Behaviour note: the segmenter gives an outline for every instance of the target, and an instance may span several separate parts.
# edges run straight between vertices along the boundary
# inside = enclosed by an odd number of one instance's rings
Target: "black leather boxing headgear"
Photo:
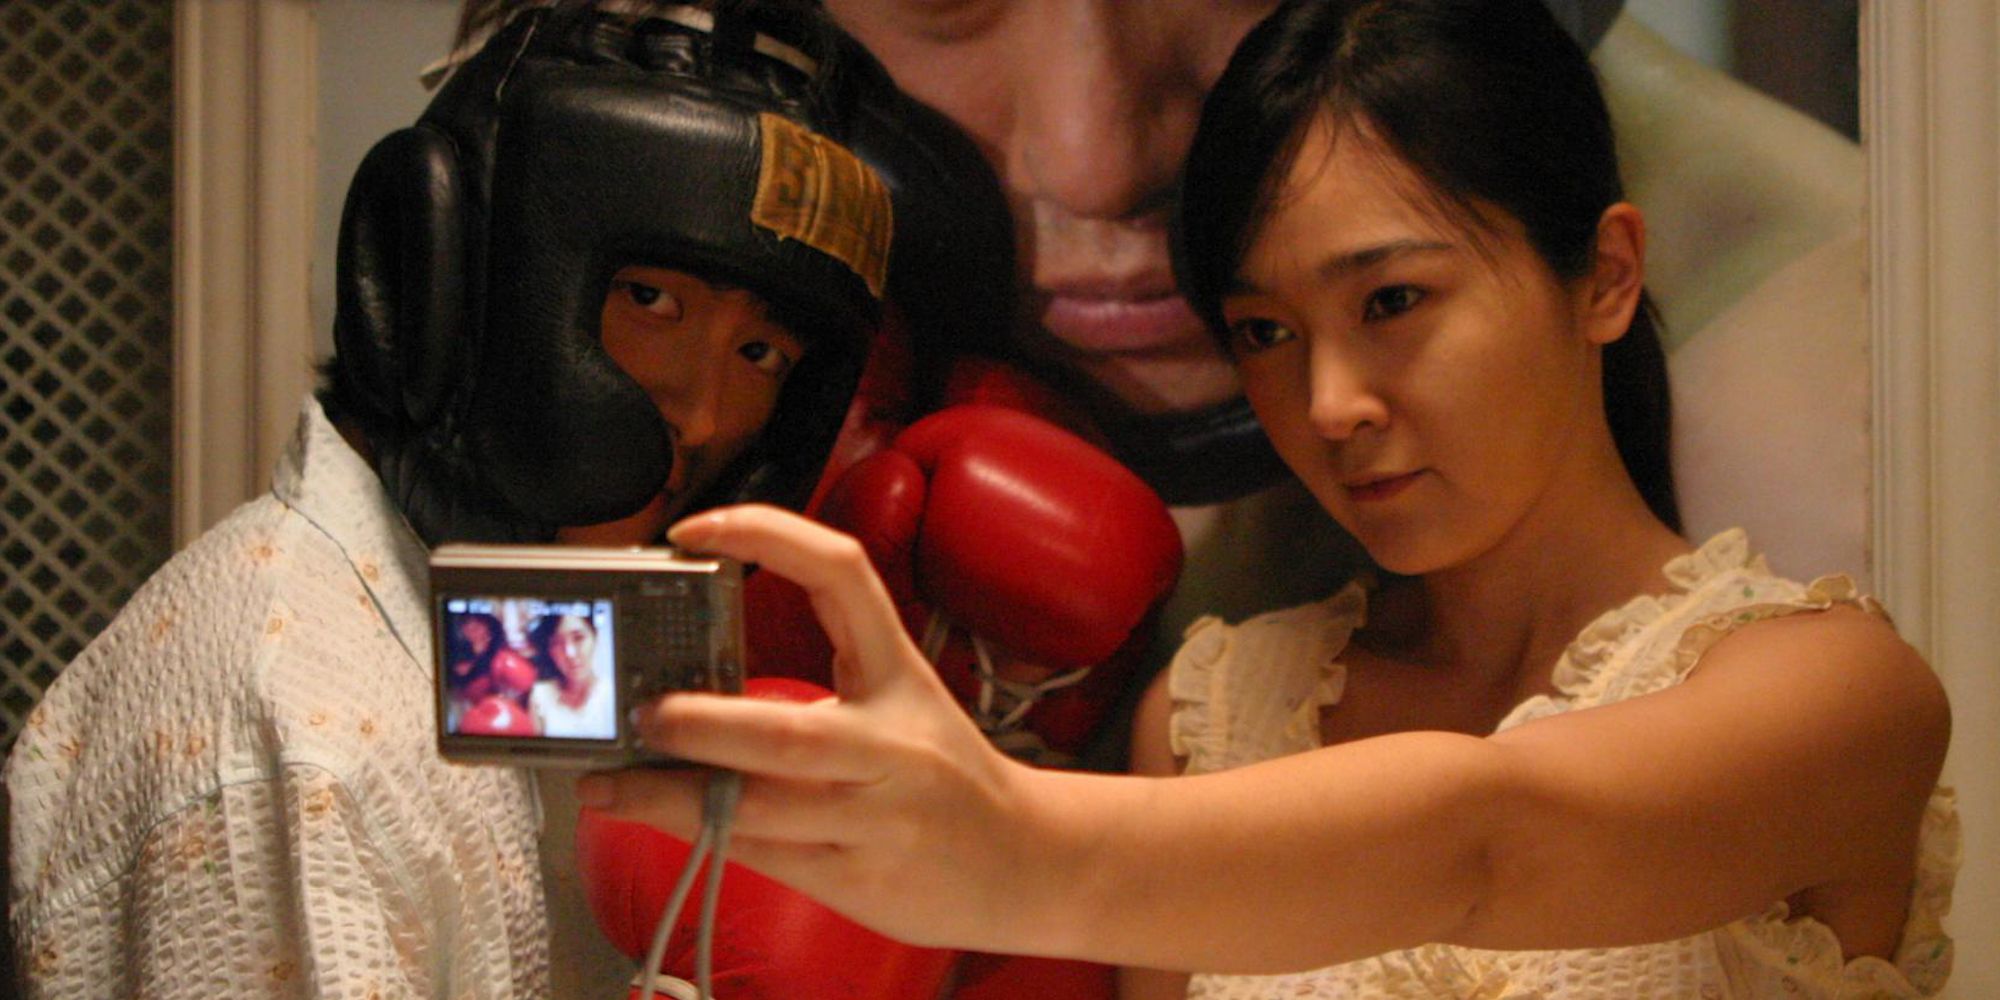
[[[454,74],[418,122],[378,143],[358,170],[343,216],[335,332],[340,380],[372,413],[364,420],[384,482],[424,539],[539,540],[559,526],[608,521],[637,510],[659,493],[672,467],[671,432],[644,391],[601,350],[597,326],[612,275],[628,264],[673,268],[754,291],[809,347],[784,387],[767,430],[708,492],[707,500],[758,499],[796,506],[811,488],[851,398],[886,277],[892,209],[880,178],[829,136],[808,60],[744,24],[689,9],[668,18],[635,19],[586,11],[533,10],[516,17]]]

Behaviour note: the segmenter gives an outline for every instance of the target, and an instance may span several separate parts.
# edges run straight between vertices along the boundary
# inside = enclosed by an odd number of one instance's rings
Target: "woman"
[[[587,613],[567,612],[542,615],[530,629],[530,640],[537,652],[536,661],[541,676],[528,695],[530,710],[543,737],[613,739],[617,736],[616,709],[611,670],[599,662],[601,645],[598,627]]]
[[[852,542],[763,508],[694,517],[669,534],[675,542],[756,560],[809,586],[849,669],[838,704],[800,708],[671,696],[646,716],[650,740],[663,751],[744,771],[738,857],[885,932],[917,942],[1071,956],[1207,975],[1130,974],[1129,996],[1372,997],[1917,996],[1942,987],[1951,953],[1937,920],[1947,906],[1956,839],[1949,794],[1935,788],[1950,730],[1942,687],[1875,606],[1836,576],[1804,585],[1772,576],[1736,531],[1692,548],[1678,536],[1666,460],[1665,379],[1642,288],[1645,222],[1621,196],[1609,123],[1587,62],[1539,5],[1521,0],[1352,0],[1288,5],[1250,34],[1208,100],[1185,174],[1177,248],[1185,289],[1230,349],[1260,420],[1288,465],[1387,572],[1322,602],[1232,626],[1201,622],[1140,714],[1136,762],[1165,780],[1029,771],[986,750],[924,675]],[[685,833],[696,825],[698,778],[623,774],[586,781],[585,798]]]

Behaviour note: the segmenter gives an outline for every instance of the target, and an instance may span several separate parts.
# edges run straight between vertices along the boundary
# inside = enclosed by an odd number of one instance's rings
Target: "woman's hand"
[[[640,711],[640,731],[648,746],[679,758],[740,771],[744,779],[730,856],[806,893],[879,931],[913,943],[980,947],[1010,939],[1006,922],[1024,917],[1006,899],[1028,867],[1018,854],[1036,839],[1029,789],[1035,773],[996,752],[966,717],[909,639],[862,547],[848,536],[773,507],[745,506],[713,511],[682,521],[668,535],[676,546],[757,563],[803,586],[834,646],[837,698],[809,705],[705,694],[672,694]],[[578,791],[583,803],[692,839],[700,824],[703,773],[636,769],[584,777]]]

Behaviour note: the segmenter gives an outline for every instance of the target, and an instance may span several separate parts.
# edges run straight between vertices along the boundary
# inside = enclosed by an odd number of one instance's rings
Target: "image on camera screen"
[[[606,599],[557,599],[511,596],[450,596],[443,601],[446,732],[455,735],[615,740],[617,734],[613,601]]]

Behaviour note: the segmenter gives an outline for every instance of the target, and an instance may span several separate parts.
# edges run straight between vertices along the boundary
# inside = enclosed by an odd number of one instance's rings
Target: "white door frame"
[[[312,345],[309,285],[314,228],[313,183],[317,161],[317,42],[311,0],[176,0],[174,15],[173,494],[175,547],[179,548],[264,487],[310,383]]]
[[[1959,789],[1966,860],[1948,926],[1960,943],[1950,997],[2000,997],[2000,954],[1981,944],[2000,939],[2000,0],[1868,0],[1863,7],[1862,112],[1869,170],[1874,476],[1872,508],[1875,578],[1905,637],[1928,656],[1949,687],[1956,724],[1946,778]]]

